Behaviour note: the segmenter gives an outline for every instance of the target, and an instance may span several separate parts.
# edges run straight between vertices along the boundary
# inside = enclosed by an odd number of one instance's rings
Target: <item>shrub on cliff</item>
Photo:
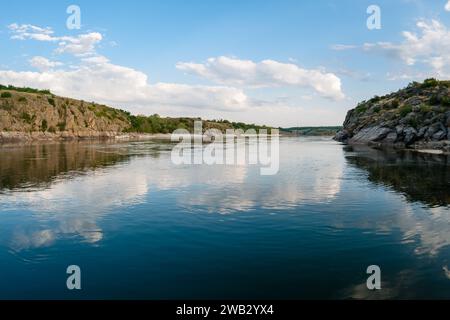
[[[428,78],[430,79],[426,79],[421,86],[423,88],[431,88],[435,87],[439,85],[439,81],[434,78]]]
[[[48,127],[48,125],[47,120],[45,119],[43,120],[42,121],[41,128],[44,133],[47,129]]]
[[[444,106],[450,106],[450,98],[447,96],[443,96],[433,95],[429,100],[430,105],[435,106],[441,105]]]
[[[399,106],[399,101],[396,99],[394,99],[390,104],[390,109],[397,109]]]
[[[21,92],[29,93],[42,94],[51,94],[50,90],[42,90],[26,87],[17,87],[10,85],[6,86],[4,85],[0,85],[0,90],[7,90]]]
[[[55,104],[55,100],[52,98],[48,98],[48,103],[54,107],[57,106]]]
[[[363,113],[365,113],[366,112],[368,108],[365,102],[361,103],[355,108],[357,109],[355,109],[358,114]]]
[[[432,110],[431,106],[423,104],[423,105],[420,106],[420,112],[425,113],[431,112]]]
[[[31,124],[32,120],[32,116],[26,112],[22,112],[21,117],[21,119],[25,121],[26,123]]]
[[[402,118],[403,117],[404,117],[413,111],[411,106],[409,105],[405,105],[400,108],[399,112]]]

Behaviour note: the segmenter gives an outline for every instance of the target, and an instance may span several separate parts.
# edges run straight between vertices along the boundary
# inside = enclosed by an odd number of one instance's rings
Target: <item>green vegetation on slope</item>
[[[93,102],[89,102],[61,97],[54,95],[48,90],[41,90],[0,85],[0,131],[31,132],[70,132],[74,133],[81,132],[119,132],[156,134],[157,133],[170,133],[178,129],[184,129],[194,132],[194,122],[201,118],[177,118],[161,117],[156,114],[150,116],[138,115],[133,115],[129,112]],[[270,132],[269,127],[224,120],[203,120],[202,126],[203,130],[216,129],[224,132],[228,129],[241,129],[245,131],[249,129],[266,129]]]
[[[130,121],[131,125],[125,132],[152,133],[170,133],[177,129],[185,129],[192,133],[194,130],[194,122],[202,120],[201,118],[177,118],[161,117],[157,114],[146,116],[141,115],[135,116],[125,111]],[[267,129],[269,133],[271,128],[264,126],[260,126],[253,124],[247,124],[239,122],[231,122],[227,120],[203,120],[202,127],[204,130],[213,129],[217,129],[224,132],[228,129],[240,129],[244,131],[251,129],[258,131],[261,129]]]
[[[0,90],[8,90],[13,91],[30,93],[41,94],[51,94],[50,90],[43,90],[35,89],[27,87],[16,87],[11,85],[5,86],[0,84]]]
[[[340,126],[325,126],[321,127],[299,127],[285,128],[281,129],[281,132],[284,133],[301,136],[334,136],[338,131],[342,129],[342,127]]]

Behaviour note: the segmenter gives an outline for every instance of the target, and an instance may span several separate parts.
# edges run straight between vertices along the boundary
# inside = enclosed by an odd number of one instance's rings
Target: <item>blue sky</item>
[[[448,0],[423,1],[419,0],[373,1],[354,0],[326,1],[246,0],[130,1],[11,1],[0,15],[0,83],[49,88],[58,94],[105,103],[137,113],[173,116],[201,116],[205,118],[222,118],[280,126],[309,125],[337,125],[342,123],[346,112],[359,101],[398,89],[411,81],[431,76],[450,79],[450,12],[445,9]],[[81,30],[68,30],[66,8],[73,3],[81,8]],[[366,25],[368,5],[377,4],[381,10],[381,30],[369,30]]]

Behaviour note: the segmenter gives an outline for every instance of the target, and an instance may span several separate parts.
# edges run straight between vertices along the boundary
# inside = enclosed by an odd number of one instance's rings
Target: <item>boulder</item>
[[[347,142],[348,138],[349,138],[349,134],[347,130],[341,130],[335,135],[334,140],[341,142]]]
[[[430,138],[434,141],[439,141],[443,140],[447,138],[447,133],[448,132],[444,131],[441,130],[437,132]]]
[[[412,111],[416,113],[420,112],[421,108],[421,106],[419,105],[416,105],[412,106]]]
[[[422,98],[415,96],[410,98],[406,100],[405,99],[405,104],[415,107],[413,106],[420,106],[422,104],[423,100]]]
[[[433,136],[440,131],[446,131],[445,128],[442,123],[438,122],[435,122],[429,127],[424,136],[425,139],[432,139]]]
[[[395,130],[396,129],[397,136],[398,135],[402,135],[404,130],[404,126],[403,125],[400,125],[396,126]]]
[[[408,146],[415,142],[415,141],[417,138],[418,134],[416,129],[411,127],[408,127],[404,129],[404,144]]]
[[[402,119],[400,121],[401,124],[406,124],[410,123],[416,119],[417,117],[417,113],[413,112],[411,112]]]
[[[361,144],[365,144],[369,142],[376,142],[382,140],[387,137],[388,134],[393,131],[392,129],[384,127],[376,126],[368,128],[364,128],[354,135],[349,141],[350,143]]]
[[[417,136],[419,137],[417,138],[423,138],[425,134],[428,130],[429,127],[427,126],[423,126],[425,127],[421,127],[418,132]]]
[[[440,112],[441,110],[441,106],[432,106],[432,111],[436,112]]]
[[[395,142],[397,142],[398,137],[397,132],[393,131],[391,132],[389,132],[386,137],[383,141],[384,142],[388,144],[395,144]]]

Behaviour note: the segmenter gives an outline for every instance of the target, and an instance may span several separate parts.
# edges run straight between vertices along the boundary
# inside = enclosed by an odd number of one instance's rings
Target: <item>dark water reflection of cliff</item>
[[[49,187],[56,179],[66,179],[95,170],[113,166],[128,161],[130,157],[141,156],[158,157],[161,146],[156,140],[147,144],[135,144],[131,143],[125,144],[110,142],[85,142],[41,143],[19,145],[21,144],[0,145],[0,192],[19,189],[29,190],[29,189]],[[145,145],[145,149],[140,150],[139,145]],[[147,146],[153,144],[154,148]]]
[[[0,169],[0,190],[12,190],[20,188],[36,188],[48,186],[57,178],[65,176],[69,171],[72,175],[116,164],[127,159],[128,155],[121,152],[120,148],[105,145],[99,148],[99,144],[89,143],[68,143],[17,145],[1,146]]]
[[[387,186],[405,195],[408,201],[413,202],[418,201],[430,206],[447,206],[450,202],[450,156],[442,154],[421,153],[414,151],[379,150],[373,148],[357,146],[349,146],[344,149],[348,164],[364,169],[368,172],[368,180],[374,183]]]

